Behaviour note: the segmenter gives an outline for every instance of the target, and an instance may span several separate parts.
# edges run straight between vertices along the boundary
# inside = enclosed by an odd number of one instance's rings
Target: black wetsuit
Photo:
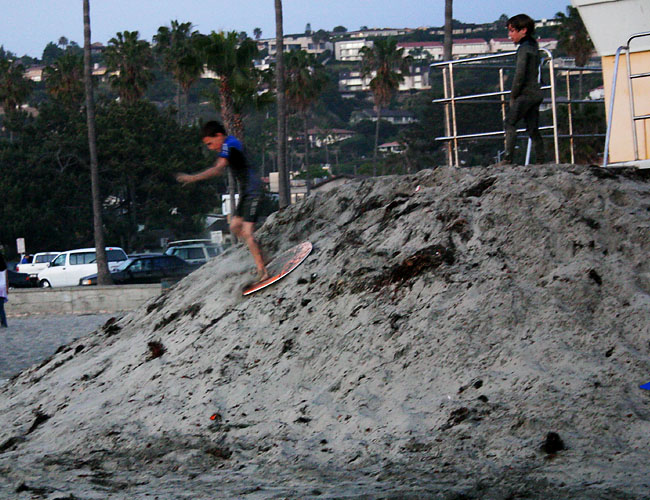
[[[539,106],[543,100],[543,96],[539,82],[539,69],[540,61],[538,44],[535,39],[527,35],[520,42],[516,58],[516,66],[510,98],[510,106],[505,120],[506,150],[504,160],[511,163],[513,159],[516,137],[516,124],[523,118],[525,122],[527,132],[532,140],[537,163],[542,163],[544,159],[543,141],[539,129]]]

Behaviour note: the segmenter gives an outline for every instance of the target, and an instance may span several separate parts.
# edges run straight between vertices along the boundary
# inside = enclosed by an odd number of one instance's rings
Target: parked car
[[[51,261],[48,267],[38,273],[38,285],[44,288],[51,287],[72,286],[76,286],[81,278],[97,272],[96,255],[95,248],[86,248],[66,251],[61,253]],[[109,271],[115,270],[120,264],[128,258],[124,250],[118,247],[107,247],[106,249]]]
[[[42,252],[34,254],[34,255],[30,263],[20,263],[16,265],[16,271],[22,273],[26,273],[30,275],[35,284],[37,284],[38,272],[48,267],[48,264],[61,252]]]
[[[37,282],[33,279],[31,279],[30,275],[26,273],[22,273],[18,272],[8,269],[8,282],[10,288],[24,288],[33,287],[37,286]]]
[[[176,256],[197,267],[207,262],[209,259],[217,256],[223,252],[223,248],[220,244],[211,242],[210,240],[202,240],[188,240],[174,241],[169,243],[167,248],[164,253],[168,255]]]
[[[196,267],[175,256],[167,255],[142,255],[142,256],[131,258],[121,263],[115,271],[111,272],[111,276],[115,284],[126,284],[159,283],[163,280],[170,279],[181,278],[193,271]],[[97,285],[97,273],[83,278],[79,281],[80,285]]]

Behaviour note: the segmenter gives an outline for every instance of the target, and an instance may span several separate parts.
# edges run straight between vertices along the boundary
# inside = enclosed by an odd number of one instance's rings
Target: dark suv
[[[160,283],[164,280],[175,279],[181,278],[193,271],[196,267],[189,264],[182,259],[169,255],[154,254],[150,255],[144,255],[130,258],[122,263],[115,271],[111,272],[111,277],[115,284],[131,284]],[[83,278],[79,282],[80,285],[97,285],[97,275],[94,274]]]

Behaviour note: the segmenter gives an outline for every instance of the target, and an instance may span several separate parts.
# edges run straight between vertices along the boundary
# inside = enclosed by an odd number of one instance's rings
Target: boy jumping
[[[260,247],[254,236],[255,223],[258,217],[262,192],[262,184],[254,169],[249,165],[244,154],[241,142],[233,136],[228,136],[225,129],[221,123],[214,121],[209,121],[202,128],[202,141],[210,151],[219,151],[217,162],[212,166],[196,174],[180,173],[176,175],[177,181],[186,184],[205,180],[222,174],[228,166],[231,170],[239,186],[239,201],[230,223],[230,229],[233,234],[245,241],[256,264],[258,282],[267,279],[268,275]]]

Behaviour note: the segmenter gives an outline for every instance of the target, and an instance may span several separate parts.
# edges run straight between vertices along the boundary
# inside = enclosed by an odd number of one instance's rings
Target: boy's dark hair
[[[226,135],[226,131],[223,125],[216,121],[209,121],[203,125],[202,130],[202,138],[207,137],[213,137],[220,133]]]
[[[520,31],[526,27],[528,36],[533,36],[535,31],[535,23],[532,18],[525,14],[519,14],[510,18],[507,23],[507,26],[513,28],[518,31]]]

